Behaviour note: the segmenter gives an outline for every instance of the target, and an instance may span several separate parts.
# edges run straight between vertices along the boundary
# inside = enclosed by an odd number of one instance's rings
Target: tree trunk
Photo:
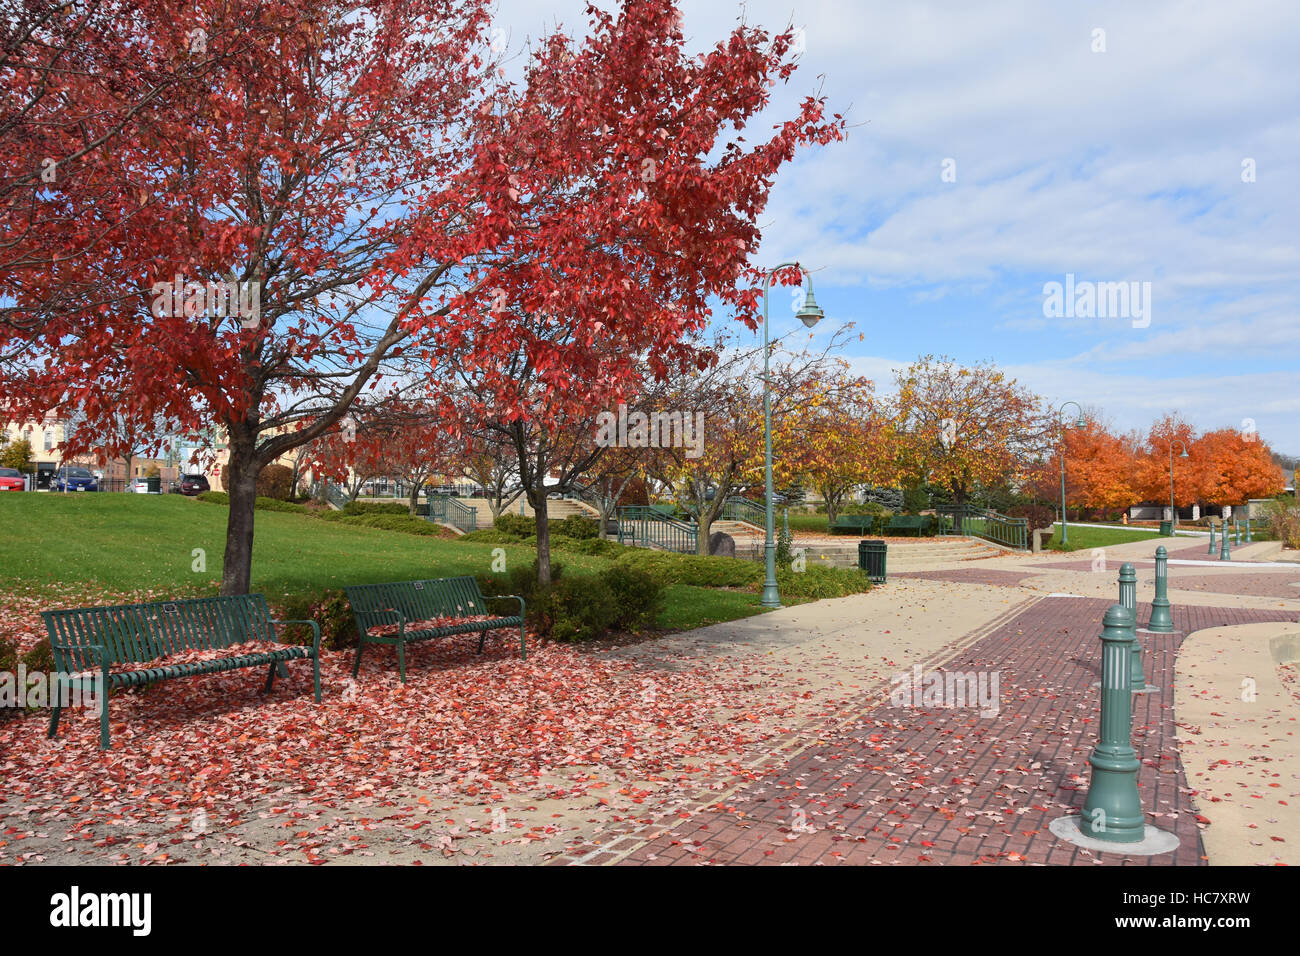
[[[839,514],[841,503],[845,493],[842,491],[838,493],[828,488],[822,488],[821,492],[827,508],[828,522],[828,526],[833,525]]]
[[[260,469],[259,464],[254,460],[252,438],[236,439],[232,434],[228,472],[230,485],[227,489],[229,502],[227,534],[220,594],[225,595],[247,594],[250,590],[257,477]]]
[[[549,542],[549,525],[547,513],[547,502],[545,485],[538,490],[529,490],[528,497],[530,504],[534,507],[537,533],[538,585],[547,588],[551,583],[551,568]]]
[[[410,516],[417,516],[418,500],[420,486],[420,481],[415,481],[412,485],[409,497],[409,512]]]
[[[708,556],[710,552],[709,545],[710,531],[713,520],[713,509],[701,509],[697,529],[697,555]]]

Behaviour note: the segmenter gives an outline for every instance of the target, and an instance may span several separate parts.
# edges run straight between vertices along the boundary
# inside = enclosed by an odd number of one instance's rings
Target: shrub
[[[777,537],[775,559],[778,563],[789,564],[792,559],[792,535],[786,523],[782,522],[777,531]]]
[[[293,495],[293,470],[287,466],[273,463],[265,466],[259,474],[256,484],[256,496],[286,500]],[[222,487],[230,488],[229,463],[222,466],[220,475]]]
[[[682,584],[706,587],[747,587],[761,582],[764,576],[764,568],[756,563],[733,558],[678,554],[630,547],[615,560],[615,565],[640,569],[654,575],[662,584]]]
[[[258,496],[255,501],[255,509],[260,510],[304,514],[308,509],[302,505],[275,498]]]
[[[55,668],[52,652],[48,638],[43,637],[30,649],[21,656],[22,662],[29,671],[38,671],[48,674],[53,672]]]
[[[1300,506],[1292,499],[1275,499],[1267,503],[1265,512],[1269,531],[1288,548],[1300,549]]]
[[[321,628],[321,643],[323,648],[329,650],[342,650],[356,647],[358,639],[354,616],[350,604],[341,590],[328,590],[317,596],[292,597],[280,604],[276,619],[315,620]],[[313,639],[312,629],[305,625],[288,625],[278,630],[282,640],[295,644],[310,644]]]
[[[623,545],[613,541],[598,538],[579,540],[570,539],[561,536],[552,539],[551,545],[553,550],[557,550],[584,555],[614,558],[627,552],[631,546]]]
[[[16,673],[18,656],[16,642],[0,636],[0,675],[7,673]],[[0,720],[17,716],[22,713],[22,709],[0,706]]]
[[[870,590],[870,583],[865,574],[856,569],[832,567],[810,563],[803,572],[794,572],[789,566],[777,566],[778,589],[783,597],[805,600],[818,600],[845,596]]]
[[[517,535],[522,538],[535,533],[537,528],[535,519],[510,512],[504,512],[495,519],[493,525],[496,530],[509,534]]]
[[[569,642],[585,641],[604,636],[620,616],[620,609],[611,587],[602,576],[583,576],[575,578],[566,578],[554,583],[542,603],[550,618],[549,636],[554,640]]]
[[[1028,519],[1028,531],[1052,526],[1055,520],[1055,509],[1046,506],[1035,504],[1013,505],[1005,511],[1009,517]]]
[[[438,536],[451,535],[452,532],[422,518],[412,516],[405,514],[376,514],[344,516],[343,523],[422,536]]]
[[[665,602],[665,586],[653,574],[637,568],[617,565],[607,569],[599,576],[614,598],[615,610],[609,625],[615,628],[634,631],[653,625]]]
[[[306,514],[309,510],[303,505],[272,497],[258,496],[255,500],[255,509],[262,510]],[[225,506],[229,506],[229,496],[227,492],[207,491],[196,496],[196,500]]]
[[[362,502],[353,500],[346,503],[342,510],[344,514],[351,516],[373,514],[386,514],[409,515],[409,505],[397,502]]]
[[[599,538],[599,524],[595,519],[580,515],[571,515],[557,522],[550,522],[550,530],[552,535],[558,535],[575,540],[586,540]]]

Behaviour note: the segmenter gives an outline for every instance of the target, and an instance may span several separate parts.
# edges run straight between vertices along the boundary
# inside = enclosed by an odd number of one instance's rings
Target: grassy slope
[[[1117,526],[1113,528],[1084,527],[1071,524],[1068,529],[1068,544],[1063,547],[1060,541],[1061,527],[1059,522],[1054,525],[1054,535],[1047,546],[1049,550],[1070,551],[1084,550],[1159,537],[1158,531]]]
[[[214,592],[220,579],[227,509],[175,495],[81,494],[0,493],[0,585],[40,586],[52,582],[89,584],[116,591],[153,590],[164,596]],[[258,511],[256,521],[252,587],[274,600],[287,595],[311,594],[348,584],[490,572],[495,545],[444,540],[339,524],[300,515]],[[676,585],[671,587],[660,626],[682,629],[759,613],[758,595]],[[596,570],[609,564],[605,559],[558,552],[553,557],[572,570]],[[505,545],[507,561],[532,563],[536,550],[525,546]],[[196,547],[205,550],[206,572],[192,571]]]

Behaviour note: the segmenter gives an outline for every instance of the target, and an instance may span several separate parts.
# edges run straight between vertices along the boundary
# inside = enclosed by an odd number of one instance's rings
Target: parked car
[[[129,480],[126,491],[130,493],[135,493],[146,494],[149,492],[148,485],[148,479],[144,477],[136,477]]]
[[[57,471],[53,489],[58,492],[72,491],[70,492],[99,491],[99,485],[94,475],[87,468],[75,466],[64,466]]]
[[[25,490],[25,481],[20,471],[12,468],[0,468],[0,491],[21,491]]]
[[[187,474],[182,477],[180,483],[180,492],[185,495],[190,496],[197,495],[210,490],[210,486],[208,481],[204,475],[200,474]]]

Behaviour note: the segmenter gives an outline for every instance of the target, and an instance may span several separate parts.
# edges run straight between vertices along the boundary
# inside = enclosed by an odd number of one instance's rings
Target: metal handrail
[[[1013,518],[995,511],[966,505],[937,509],[940,525],[939,533],[975,537],[1020,550],[1026,550],[1028,546],[1028,520],[1024,518]],[[943,525],[943,517],[951,516],[953,523],[951,532]]]
[[[692,523],[688,523],[666,516],[657,506],[623,506],[618,509],[618,543],[646,547],[656,547],[680,553],[696,553],[698,548],[698,527]]]
[[[764,505],[739,496],[731,496],[726,500],[721,517],[728,520],[745,522],[760,527],[766,527],[766,509]]]
[[[477,507],[467,506],[457,499],[444,495],[434,493],[429,495],[428,500],[429,505],[427,519],[432,522],[440,522],[450,524],[464,532],[470,532],[477,529]]]
[[[324,483],[324,496],[329,503],[341,510],[348,502],[348,498],[337,485],[326,479]],[[322,481],[314,481],[311,485],[310,489],[313,497],[321,497]]]

